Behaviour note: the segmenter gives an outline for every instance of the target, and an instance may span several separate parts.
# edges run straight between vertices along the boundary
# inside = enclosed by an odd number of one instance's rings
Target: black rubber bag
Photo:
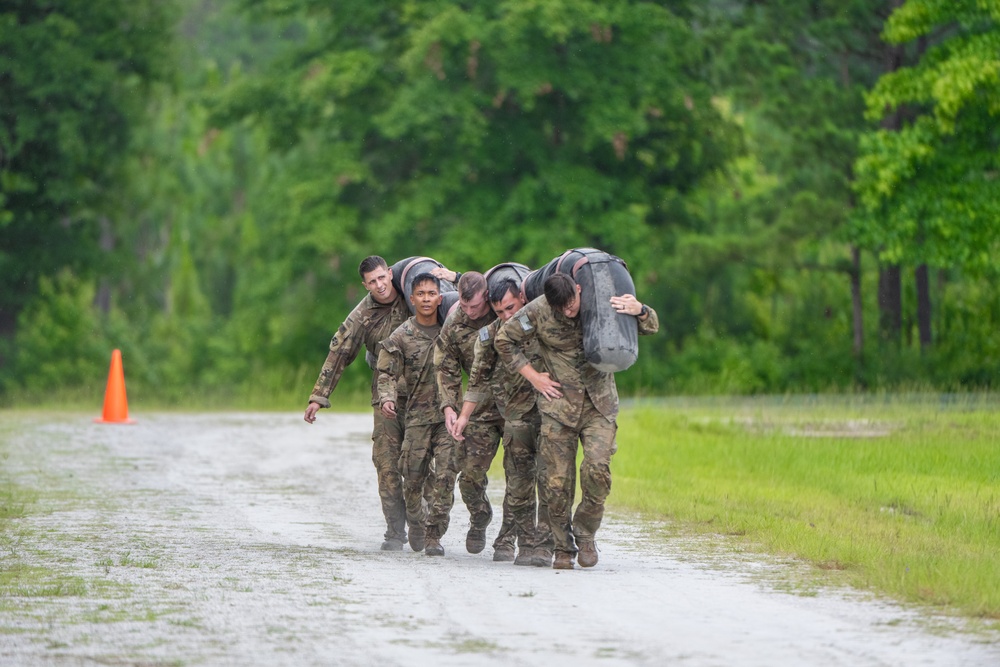
[[[585,358],[594,367],[604,372],[618,372],[628,368],[636,361],[638,354],[638,324],[634,316],[616,312],[610,305],[610,297],[635,293],[634,282],[623,259],[594,248],[578,248],[569,250],[526,276],[522,284],[522,291],[529,301],[542,295],[545,280],[554,273],[561,272],[570,275],[581,288],[581,305],[580,310]]]
[[[522,264],[516,263],[501,263],[488,270],[484,275],[487,281],[488,291],[491,292],[497,284],[508,278],[514,280],[519,290],[521,289],[524,278],[528,276],[531,272],[530,268]]]

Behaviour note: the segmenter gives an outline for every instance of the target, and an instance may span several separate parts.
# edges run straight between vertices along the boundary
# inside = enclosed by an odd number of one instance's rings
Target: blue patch
[[[488,326],[483,326],[479,331],[479,340],[484,343],[490,339],[490,334]]]
[[[523,330],[527,332],[528,331],[532,331],[533,327],[527,315],[528,314],[519,314],[517,317],[520,323]]]

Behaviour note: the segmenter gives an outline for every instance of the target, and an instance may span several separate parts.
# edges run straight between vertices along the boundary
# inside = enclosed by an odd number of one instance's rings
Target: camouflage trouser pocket
[[[476,471],[484,474],[489,468],[497,452],[501,438],[501,430],[498,424],[488,423],[470,423],[464,432],[465,438],[460,448],[461,454],[460,467],[466,471]]]
[[[427,474],[429,466],[429,443],[426,438],[430,437],[426,427],[412,427],[407,430],[402,444],[399,462],[399,470],[405,478],[415,479]]]

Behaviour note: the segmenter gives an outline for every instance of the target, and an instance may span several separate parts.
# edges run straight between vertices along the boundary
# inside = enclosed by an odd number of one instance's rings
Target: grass
[[[619,420],[619,454],[614,458],[613,504],[653,516],[670,518],[679,531],[731,535],[751,549],[803,559],[821,569],[836,570],[854,585],[905,600],[940,606],[983,619],[1000,620],[1000,418],[990,397],[971,396],[947,401],[922,398],[843,399],[827,401],[725,400],[710,402],[685,401],[640,403],[624,411]]]

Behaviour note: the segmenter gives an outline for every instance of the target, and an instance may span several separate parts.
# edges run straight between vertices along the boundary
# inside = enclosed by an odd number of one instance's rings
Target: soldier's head
[[[504,322],[508,320],[526,304],[522,296],[520,288],[516,281],[510,278],[506,278],[497,282],[490,288],[488,297],[491,305],[498,318]]]
[[[490,308],[487,293],[487,281],[482,273],[472,271],[462,274],[458,282],[459,304],[466,316],[473,320],[479,319],[488,313]]]
[[[359,273],[366,289],[378,303],[388,304],[395,300],[397,294],[392,282],[392,270],[381,256],[369,256],[363,260],[359,266]]]
[[[566,318],[574,318],[578,316],[580,308],[580,287],[569,275],[562,273],[555,273],[546,279],[543,286],[543,292],[551,308],[556,312],[562,313]]]
[[[438,309],[442,299],[440,289],[440,280],[432,274],[427,272],[416,275],[411,284],[410,300],[414,308],[415,316],[420,324],[432,324],[437,321]]]

